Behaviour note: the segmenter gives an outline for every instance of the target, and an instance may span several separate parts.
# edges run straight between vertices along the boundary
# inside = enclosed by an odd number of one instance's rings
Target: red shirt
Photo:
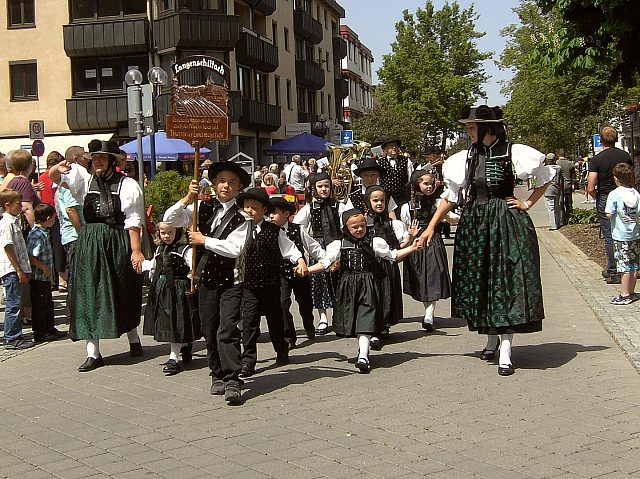
[[[44,183],[44,187],[40,193],[40,197],[41,201],[55,207],[55,193],[57,186],[52,181],[49,176],[48,171],[45,171],[39,176],[38,181]]]

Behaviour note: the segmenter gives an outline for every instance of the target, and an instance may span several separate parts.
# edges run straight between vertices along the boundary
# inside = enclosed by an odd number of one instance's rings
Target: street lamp
[[[143,127],[142,94],[142,89],[141,85],[143,80],[143,76],[139,70],[133,68],[128,70],[125,76],[125,82],[130,88],[133,93],[131,97],[133,105],[131,105],[134,111],[135,116],[137,145],[138,167],[139,184],[141,188],[144,189],[143,145],[142,147]]]
[[[162,86],[165,86],[168,82],[168,75],[165,70],[159,67],[152,67],[148,72],[147,77],[151,86],[152,94],[152,130],[150,140],[151,165],[150,176],[152,181],[155,176],[156,168],[155,139],[155,134],[157,126],[156,113],[156,102],[161,91]]]

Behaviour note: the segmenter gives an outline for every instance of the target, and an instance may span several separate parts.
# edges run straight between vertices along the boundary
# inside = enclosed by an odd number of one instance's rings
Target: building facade
[[[129,140],[131,136],[124,74],[134,67],[145,75],[151,66],[161,66],[169,75],[175,61],[194,54],[213,56],[227,63],[231,68],[232,141],[216,145],[214,157],[229,157],[240,151],[259,160],[263,148],[285,137],[286,125],[309,121],[319,134],[342,117],[342,93],[336,94],[336,86],[340,87],[340,62],[347,53],[346,44],[340,37],[340,19],[344,17],[344,9],[333,0],[238,0],[11,0],[4,12],[8,28],[0,34],[3,45],[3,62],[11,72],[0,81],[0,91],[4,92],[3,105],[11,120],[0,125],[0,138],[26,137],[29,119],[44,119],[47,135],[106,135],[120,141]],[[164,128],[164,117],[169,108],[168,87],[164,87],[157,101],[159,129]],[[181,83],[204,84],[206,72],[181,73]]]
[[[347,42],[347,54],[342,60],[341,66],[342,72],[342,78],[346,81],[348,90],[343,100],[343,116],[342,120],[346,123],[350,123],[353,118],[358,118],[373,107],[373,98],[374,88],[372,84],[372,64],[374,60],[371,50],[364,45],[359,39],[357,34],[347,25],[340,25],[340,36]]]

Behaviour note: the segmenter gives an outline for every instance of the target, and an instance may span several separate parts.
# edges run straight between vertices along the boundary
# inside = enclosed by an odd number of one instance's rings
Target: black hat
[[[314,175],[310,178],[310,182],[314,185],[318,182],[320,181],[327,180],[331,180],[331,176],[326,172],[322,171]]]
[[[258,201],[264,205],[267,209],[267,213],[271,213],[273,210],[273,206],[270,200],[269,196],[265,190],[261,188],[251,188],[246,191],[241,193],[237,197],[236,202],[239,207],[244,207],[244,201],[247,199],[252,199]]]
[[[212,164],[208,169],[208,175],[210,179],[213,179],[219,172],[224,171],[230,171],[236,173],[240,179],[240,181],[242,184],[242,189],[248,187],[251,183],[251,178],[249,174],[237,163],[232,161],[221,161]]]
[[[121,156],[121,150],[115,142],[111,141],[103,141],[95,139],[89,142],[88,147],[89,153],[90,155],[101,154],[107,154],[117,159]]]
[[[398,143],[398,146],[401,147],[402,145],[402,143],[400,139],[391,137],[393,138],[388,138],[384,140],[380,143],[381,148],[384,149],[385,149],[386,145],[390,143],[394,142]]]
[[[469,123],[503,123],[503,113],[501,108],[497,106],[491,107],[484,105],[480,106],[476,107],[465,106],[460,112],[458,120],[459,122],[464,124]]]
[[[427,145],[424,150],[422,154],[424,155],[439,154],[441,153],[441,149],[439,146]]]
[[[296,205],[293,203],[288,201],[283,197],[280,196],[270,197],[269,200],[271,205],[274,209],[277,208],[284,210],[288,210],[292,214],[296,213],[297,209]]]
[[[357,169],[354,170],[354,175],[361,176],[361,172],[373,170],[379,172],[381,177],[384,175],[385,171],[374,159],[370,158],[366,158],[361,161]]]

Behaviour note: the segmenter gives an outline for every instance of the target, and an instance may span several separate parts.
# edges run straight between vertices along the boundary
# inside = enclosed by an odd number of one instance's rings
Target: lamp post
[[[150,179],[153,180],[155,176],[156,170],[155,138],[155,134],[157,127],[157,123],[156,102],[159,96],[162,86],[165,86],[168,82],[168,75],[165,70],[159,67],[152,67],[148,72],[147,76],[152,90],[152,129],[150,141],[151,164],[150,175]]]
[[[125,82],[133,93],[131,94],[132,103],[131,107],[133,108],[135,116],[136,132],[137,142],[138,170],[139,182],[140,186],[144,191],[144,178],[143,155],[142,136],[143,138],[143,122],[142,99],[142,85],[143,77],[139,70],[134,68],[127,71],[125,75]]]

